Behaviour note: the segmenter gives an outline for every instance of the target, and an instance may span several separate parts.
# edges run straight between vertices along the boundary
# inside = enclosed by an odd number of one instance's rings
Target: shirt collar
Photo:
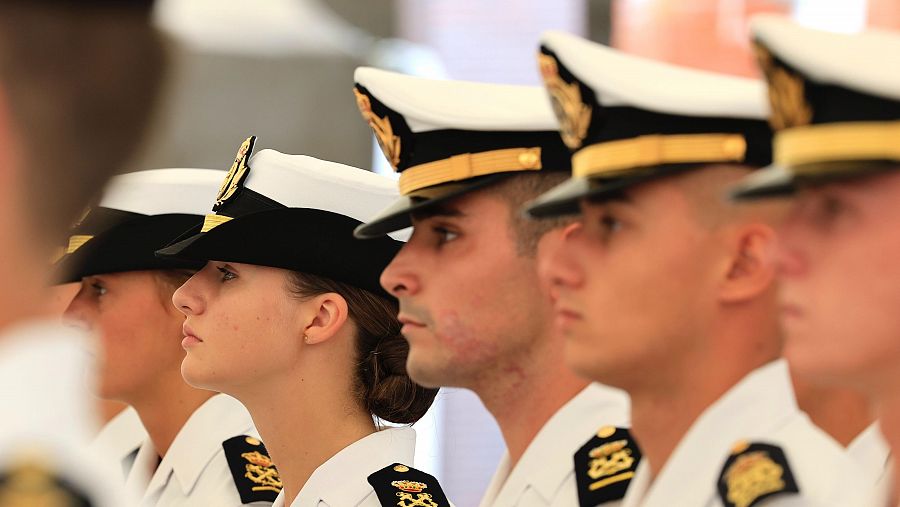
[[[778,359],[758,368],[747,375],[704,411],[695,421],[681,440],[647,492],[648,505],[652,504],[651,498],[659,499],[665,498],[668,505],[703,505],[714,491],[716,480],[732,446],[741,439],[751,439],[772,434],[799,414],[786,360]],[[685,487],[688,483],[711,485],[708,487]]]
[[[106,424],[91,444],[92,448],[101,449],[107,453],[120,459],[124,459],[136,451],[142,444],[146,438],[147,434],[137,413],[132,407],[126,407]]]
[[[250,415],[242,404],[235,399],[225,394],[217,394],[210,398],[193,413],[179,432],[162,460],[147,489],[148,493],[157,488],[164,486],[170,473],[174,473],[185,495],[189,494],[207,465],[218,452],[222,450],[222,442],[234,436],[249,433],[256,433]]]
[[[416,432],[410,428],[390,428],[375,432],[347,446],[317,468],[303,487],[291,507],[317,506],[319,501],[332,505],[348,506],[357,505],[368,495],[375,495],[373,490],[367,479],[369,475],[393,463],[412,464],[415,452]]]
[[[529,488],[533,489],[548,503],[554,498],[563,482],[574,473],[573,455],[601,426],[610,425],[624,427],[629,425],[630,406],[627,395],[620,390],[597,384],[591,384],[562,406],[543,426],[529,445],[519,461],[503,480],[509,468],[508,453],[503,459],[488,490],[488,494],[495,493],[495,499],[484,498],[482,506],[498,501],[502,504],[516,504],[518,500]]]

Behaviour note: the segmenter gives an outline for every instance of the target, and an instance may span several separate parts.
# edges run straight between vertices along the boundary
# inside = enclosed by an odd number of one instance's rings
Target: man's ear
[[[722,302],[731,303],[740,302],[752,299],[769,290],[775,281],[776,270],[773,255],[777,239],[775,231],[771,226],[759,222],[740,224],[729,238],[730,261],[719,287],[719,298]]]
[[[325,342],[337,334],[347,320],[349,315],[347,301],[338,293],[329,292],[314,297],[305,303],[311,310],[311,321],[305,326],[303,340],[305,344],[312,345]]]

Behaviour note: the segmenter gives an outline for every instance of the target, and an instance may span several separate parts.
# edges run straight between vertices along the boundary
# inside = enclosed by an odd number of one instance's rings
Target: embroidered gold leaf
[[[550,96],[552,105],[560,125],[560,133],[566,145],[571,149],[580,148],[587,134],[592,112],[591,107],[582,101],[581,93],[577,82],[567,83],[559,76],[558,65],[554,58],[545,54],[539,54],[539,63],[542,76]]]
[[[804,89],[804,83],[801,77],[780,65],[776,64],[772,55],[766,48],[757,43],[753,48],[768,83],[768,93],[771,110],[769,122],[773,129],[779,130],[807,125],[812,121],[813,112],[811,107],[805,98]]]
[[[379,117],[372,111],[369,97],[354,88],[357,105],[364,119],[372,129],[378,143],[390,164],[396,170],[399,164],[401,151],[401,141],[400,137],[395,135],[388,116],[383,117]]]

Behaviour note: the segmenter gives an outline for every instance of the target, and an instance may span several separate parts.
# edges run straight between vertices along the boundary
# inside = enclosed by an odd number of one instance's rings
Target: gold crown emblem
[[[395,481],[391,482],[391,485],[405,492],[418,493],[429,487],[425,484],[420,482],[405,480],[401,481]]]
[[[589,457],[594,458],[600,458],[609,456],[627,447],[627,440],[618,440],[616,441],[610,442],[594,448],[589,453]]]
[[[560,133],[563,140],[568,147],[573,150],[581,147],[589,127],[592,111],[590,106],[583,103],[580,89],[577,82],[567,83],[559,76],[558,63],[554,57],[541,53],[538,57],[541,74],[550,95],[552,106],[560,125]]]
[[[377,141],[388,161],[395,170],[397,169],[400,161],[401,147],[401,139],[393,133],[393,129],[388,116],[383,117],[379,117],[372,111],[370,98],[366,95],[354,88],[353,91],[356,98],[356,103],[363,118],[374,132]]]
[[[271,467],[273,464],[272,460],[267,456],[257,451],[251,451],[253,452],[242,453],[241,456],[249,462],[255,465],[263,467]]]

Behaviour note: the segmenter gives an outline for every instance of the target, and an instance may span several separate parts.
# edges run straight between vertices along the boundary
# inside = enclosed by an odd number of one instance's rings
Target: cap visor
[[[354,231],[354,236],[359,239],[371,239],[395,232],[412,226],[411,213],[422,211],[468,193],[485,187],[515,174],[516,173],[502,173],[456,183],[447,184],[425,190],[419,195],[403,196],[376,215],[373,219],[357,227]]]
[[[730,194],[731,199],[735,201],[744,201],[787,196],[793,194],[796,189],[796,179],[793,173],[784,167],[774,165],[754,172],[747,176],[731,189]]]
[[[538,197],[526,206],[525,211],[532,218],[550,218],[580,213],[579,201],[591,192],[591,184],[589,180],[584,178],[571,178],[556,186]]]

